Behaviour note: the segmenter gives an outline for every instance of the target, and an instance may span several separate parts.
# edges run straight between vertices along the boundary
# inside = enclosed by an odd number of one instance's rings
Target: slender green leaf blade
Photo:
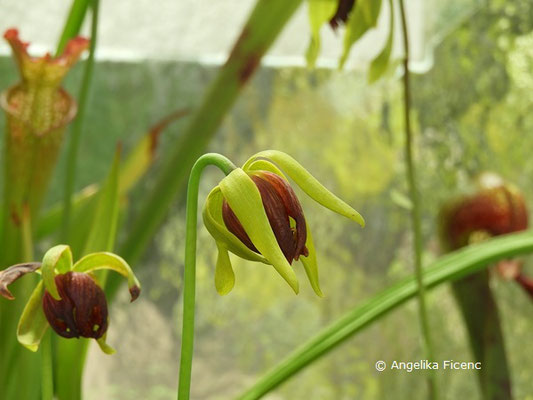
[[[347,339],[417,295],[418,289],[415,277],[411,276],[387,289],[359,305],[342,317],[328,326],[267,373],[248,390],[239,397],[240,400],[247,400],[258,399],[288,379],[292,376],[335,348]],[[423,275],[423,283],[428,289],[449,281],[454,281],[486,268],[491,263],[506,258],[533,252],[533,230],[502,236],[483,243],[466,247],[443,256],[426,268]]]
[[[119,214],[119,181],[120,159],[120,150],[117,149],[111,169],[111,170],[98,195],[98,202],[96,207],[95,214],[92,219],[91,229],[82,254],[86,254],[97,251],[112,251],[114,244]]]
[[[61,54],[66,46],[67,42],[78,34],[80,30],[88,8],[90,0],[74,0],[67,19],[64,26],[62,33],[59,40],[56,54]]]

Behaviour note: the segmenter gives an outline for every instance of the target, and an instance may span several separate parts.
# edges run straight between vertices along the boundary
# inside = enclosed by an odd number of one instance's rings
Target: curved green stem
[[[412,128],[411,130],[410,112],[411,96],[409,78],[409,42],[406,15],[403,0],[399,0],[400,13],[401,17],[404,49],[404,58],[403,62],[404,68],[403,82],[404,90],[405,147],[406,169],[409,189],[412,206],[411,217],[413,233],[413,247],[415,271],[416,280],[418,288],[418,294],[419,314],[425,353],[428,360],[434,361],[434,354],[427,312],[425,293],[423,282],[422,257],[422,244],[420,202],[417,184],[416,171],[413,159]],[[429,398],[434,400],[437,398],[436,381],[436,374],[429,371],[428,380]]]
[[[237,167],[228,159],[220,154],[212,153],[208,153],[200,157],[193,166],[190,175],[188,184],[186,210],[186,231],[185,248],[184,271],[184,289],[181,355],[179,377],[178,400],[189,400],[193,351],[194,333],[195,311],[196,257],[197,224],[198,202],[198,195],[200,179],[202,172],[206,166],[211,165],[217,166],[227,175]]]
[[[97,35],[98,20],[99,0],[92,0],[91,5],[92,11],[91,34],[89,53],[85,68],[79,96],[79,101],[78,114],[73,124],[68,150],[63,207],[63,212],[61,236],[63,242],[67,241],[69,233],[70,216],[72,207],[72,198],[74,190],[78,152],[80,144],[81,133],[83,126],[90,85],[92,78],[94,66],[94,60]]]

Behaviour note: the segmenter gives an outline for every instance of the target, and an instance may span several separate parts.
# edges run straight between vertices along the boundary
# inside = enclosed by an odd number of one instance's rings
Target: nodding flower
[[[364,220],[360,214],[328,190],[294,159],[283,152],[269,150],[258,153],[250,158],[241,168],[237,168],[227,175],[209,194],[203,209],[204,224],[215,240],[219,252],[215,274],[215,285],[219,294],[228,294],[234,286],[235,278],[228,251],[245,259],[272,265],[297,294],[299,290],[299,284],[291,264],[300,259],[316,295],[323,296],[318,281],[318,270],[313,240],[299,200],[289,183],[288,178],[292,180],[310,197],[321,205],[364,226]]]
[[[7,286],[26,274],[40,270],[42,278],[34,290],[24,309],[18,325],[17,336],[20,343],[35,352],[49,324],[58,335],[67,338],[94,338],[105,353],[111,354],[115,351],[105,342],[108,325],[108,310],[106,298],[93,273],[100,270],[113,270],[127,278],[132,302],[140,295],[140,284],[127,263],[117,255],[105,252],[89,254],[73,264],[71,249],[65,245],[58,245],[47,251],[42,262],[29,263],[14,265],[0,272],[0,295],[12,301],[13,297]]]
[[[491,173],[482,173],[477,180],[477,186],[473,193],[459,197],[442,208],[440,215],[440,232],[441,242],[446,250],[452,250],[497,236],[527,229],[528,225],[528,212],[525,200],[519,189],[515,186],[505,182],[498,175]],[[533,299],[533,280],[522,272],[522,261],[517,259],[499,261],[496,270],[501,277],[507,280],[514,280]]]

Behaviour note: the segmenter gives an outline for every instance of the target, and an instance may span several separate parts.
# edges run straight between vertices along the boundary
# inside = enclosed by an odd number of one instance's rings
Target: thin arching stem
[[[404,105],[405,131],[405,148],[406,170],[410,196],[412,204],[411,217],[413,233],[413,247],[415,270],[415,274],[418,287],[418,296],[419,312],[422,334],[424,343],[425,353],[428,360],[434,361],[434,355],[426,303],[425,290],[423,282],[422,259],[422,244],[421,223],[420,202],[417,184],[416,170],[413,158],[413,137],[410,118],[411,98],[409,75],[409,42],[406,15],[403,0],[399,0],[399,5],[401,17],[403,37],[404,55],[403,63],[404,67],[403,81],[404,93],[403,99]],[[429,372],[428,378],[429,398],[434,400],[437,398],[436,381],[436,374]]]
[[[209,153],[200,157],[196,162],[192,168],[189,179],[187,192],[186,215],[186,237],[185,242],[183,318],[182,331],[181,354],[179,377],[178,400],[188,400],[190,395],[190,389],[194,336],[195,312],[196,261],[197,222],[199,185],[202,172],[206,166],[211,165],[217,166],[227,175],[237,167],[228,159],[220,154],[213,153]]]

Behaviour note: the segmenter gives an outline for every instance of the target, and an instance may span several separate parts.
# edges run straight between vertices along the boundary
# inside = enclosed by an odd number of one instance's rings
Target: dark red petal
[[[222,211],[223,220],[228,230],[232,233],[244,244],[251,250],[255,252],[260,253],[253,244],[247,233],[245,231],[242,225],[224,198],[223,202]]]
[[[108,325],[108,312],[106,299],[103,291],[89,275],[83,273],[69,272],[65,274],[57,275],[55,280],[61,300],[55,300],[46,290],[43,299],[43,309],[48,321],[54,330],[60,335],[67,338],[83,336],[81,337],[92,338],[98,339],[103,336],[107,329]]]
[[[329,23],[332,29],[336,29],[339,26],[340,22],[346,23],[348,19],[348,16],[351,12],[355,4],[355,0],[339,0],[337,9],[334,15],[330,20]]]
[[[301,205],[294,191],[287,181],[281,177],[273,173],[264,171],[256,175],[269,182],[276,191],[282,200],[288,215],[293,218],[296,224],[294,231],[295,248],[294,259],[298,259],[300,255],[308,256],[308,251],[305,245],[307,238],[306,222]]]
[[[494,236],[526,229],[528,224],[527,211],[523,197],[519,194],[508,189],[504,186],[483,190],[472,196],[464,198],[444,210],[442,218],[443,230],[443,238],[451,248],[457,248],[466,245],[470,234],[476,231],[485,231]]]
[[[258,188],[262,199],[263,205],[269,221],[278,243],[284,255],[291,264],[296,254],[296,246],[294,234],[291,228],[288,214],[282,198],[278,193],[275,187],[268,181],[257,175],[250,176]]]
[[[251,174],[251,178],[256,185],[260,193],[264,209],[279,246],[289,263],[296,259],[301,255],[308,256],[308,251],[305,245],[307,233],[306,232],[306,223],[301,206],[294,192],[288,183],[282,178],[275,174],[265,171],[258,171]],[[256,248],[227,202],[224,199],[222,207],[222,214],[224,222],[229,231],[242,241],[247,247],[253,251],[258,252]],[[291,227],[290,217],[295,221],[295,226]]]

